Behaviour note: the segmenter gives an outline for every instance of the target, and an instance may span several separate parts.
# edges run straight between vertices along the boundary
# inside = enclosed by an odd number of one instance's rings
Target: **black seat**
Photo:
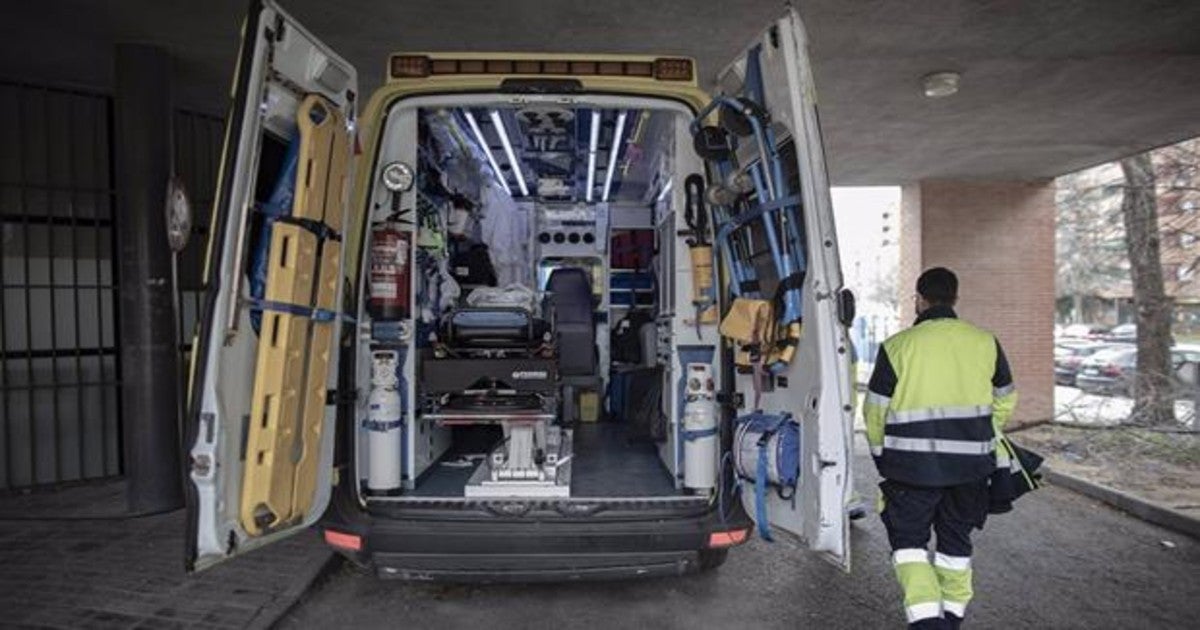
[[[561,376],[594,376],[598,373],[595,340],[595,330],[594,305],[590,279],[585,271],[579,268],[559,268],[551,273],[547,282],[543,313],[551,316],[556,336],[560,361],[559,368]]]
[[[584,391],[599,392],[600,382],[595,336],[596,327],[590,278],[584,270],[579,268],[561,268],[553,271],[548,278],[546,289],[547,295],[543,302],[543,313],[551,317],[556,337],[559,373],[562,385],[562,422],[570,424],[580,420],[579,392]]]

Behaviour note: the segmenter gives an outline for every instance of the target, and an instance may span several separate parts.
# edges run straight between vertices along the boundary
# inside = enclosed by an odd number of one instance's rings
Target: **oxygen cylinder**
[[[410,271],[410,258],[411,234],[402,230],[393,222],[384,222],[374,225],[371,234],[369,295],[367,307],[368,311],[373,319],[392,320],[403,319],[409,317]]]
[[[372,354],[372,386],[368,399],[368,416],[364,426],[368,432],[368,471],[367,488],[371,494],[385,494],[399,490],[401,483],[403,412],[397,372],[399,353],[394,350],[374,350]]]
[[[683,414],[684,466],[684,486],[696,490],[713,490],[717,482],[718,425],[711,365],[703,363],[689,363],[687,367],[686,398]]]

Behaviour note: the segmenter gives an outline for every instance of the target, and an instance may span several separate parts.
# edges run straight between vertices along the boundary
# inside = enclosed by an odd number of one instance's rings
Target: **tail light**
[[[747,529],[737,529],[737,530],[714,532],[711,533],[708,541],[708,547],[713,548],[731,547],[742,543],[746,541],[749,533]]]
[[[1109,363],[1103,366],[1100,371],[1102,375],[1112,377],[1119,377],[1122,375],[1122,371],[1120,367],[1114,364]]]
[[[331,546],[341,549],[351,551],[361,551],[362,547],[362,539],[357,535],[330,530],[324,530],[324,536],[325,542]]]

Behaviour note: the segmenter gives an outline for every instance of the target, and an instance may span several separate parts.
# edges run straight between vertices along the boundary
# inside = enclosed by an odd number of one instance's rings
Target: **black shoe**
[[[947,612],[944,615],[944,620],[945,624],[943,627],[953,630],[958,630],[963,622],[963,618]]]
[[[916,622],[912,623],[908,626],[910,630],[942,630],[947,627],[943,618],[939,617],[931,618],[922,619]]]

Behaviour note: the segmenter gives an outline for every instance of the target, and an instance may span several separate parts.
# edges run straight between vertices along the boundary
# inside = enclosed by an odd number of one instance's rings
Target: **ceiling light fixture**
[[[499,135],[506,155],[511,166],[522,194],[522,196],[528,196],[529,192],[520,165],[517,161],[513,148],[508,137],[506,129],[501,119],[500,113],[496,110],[490,111],[490,117]]]
[[[620,151],[623,132],[627,116],[627,112],[621,110],[618,117],[611,146],[608,165],[602,197],[602,202],[607,202],[609,197],[612,182],[618,158]]]
[[[961,74],[954,71],[940,71],[925,75],[922,79],[922,83],[924,95],[929,98],[944,98],[958,93]]]
[[[593,197],[593,191],[595,180],[595,169],[597,153],[598,139],[600,120],[600,113],[597,111],[593,111],[591,117],[591,124],[589,144],[587,183],[585,194],[585,198],[587,202],[591,202]]]
[[[500,181],[511,196],[511,188],[508,184],[495,159],[490,148],[479,127],[475,118],[469,110],[463,110],[467,121],[473,133],[481,148],[484,152],[491,167]]]

